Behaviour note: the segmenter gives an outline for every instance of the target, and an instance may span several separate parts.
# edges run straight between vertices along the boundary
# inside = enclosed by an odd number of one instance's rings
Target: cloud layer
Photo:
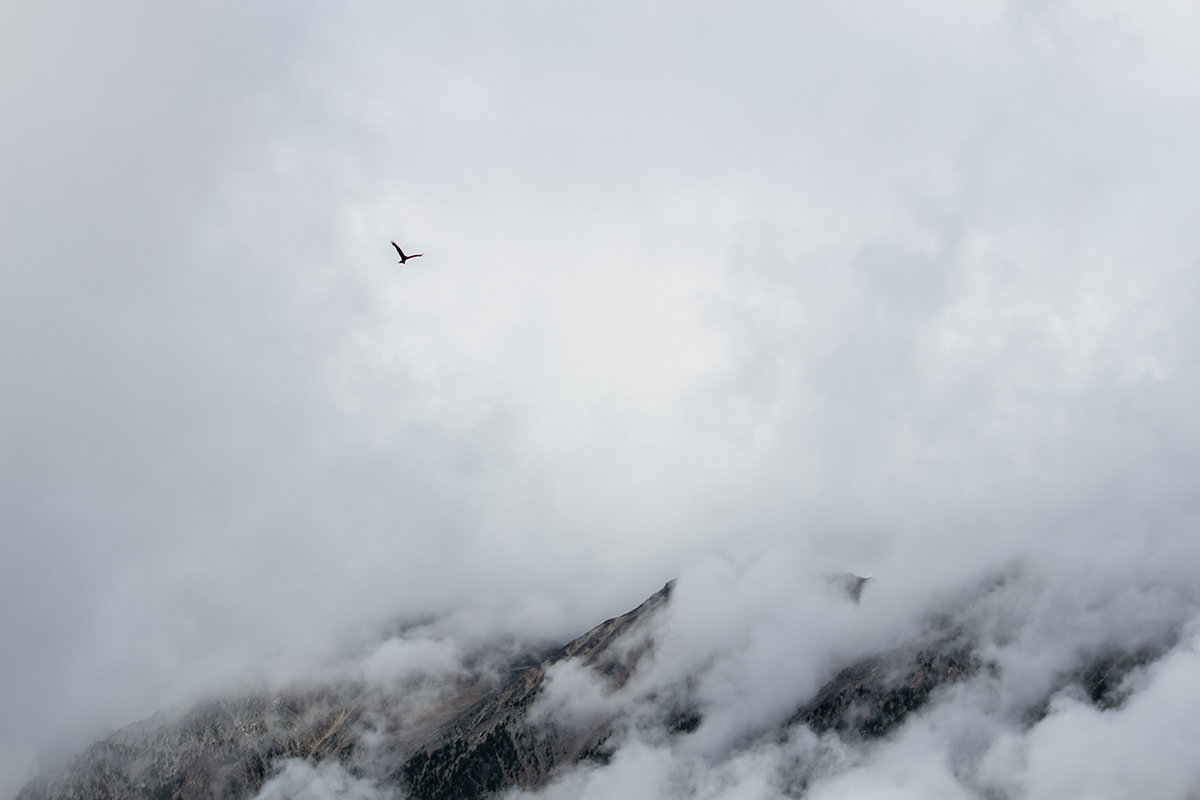
[[[726,723],[709,753],[810,689],[832,662],[866,648],[978,577],[1016,569],[1029,578],[985,617],[1009,628],[997,655],[1027,667],[1029,687],[1053,671],[1054,641],[1080,649],[1192,624],[1200,554],[1196,539],[1197,256],[1196,15],[1186,9],[1119,2],[844,4],[833,12],[773,3],[621,3],[590,12],[530,1],[491,10],[458,3],[427,10],[310,4],[165,8],[136,2],[106,13],[61,0],[0,10],[0,90],[9,120],[0,177],[0,522],[6,556],[0,560],[0,795],[12,791],[33,771],[116,726],[247,675],[297,676],[394,624],[431,619],[464,652],[494,639],[568,638],[680,575],[676,671],[703,674],[698,691]],[[1077,791],[1079,742],[1117,752],[1155,720],[1187,734],[1162,704],[1196,666],[1189,633],[1120,712],[1106,717],[1063,698],[1032,732],[989,733],[969,783],[953,768],[951,704],[872,752],[826,756],[869,768],[834,770],[812,791],[822,797],[888,786],[950,796],[986,785],[1023,797]],[[669,780],[692,755],[633,740],[607,771],[570,778],[601,797],[627,782]],[[847,570],[877,576],[876,597],[850,625],[803,577]],[[706,777],[753,796],[783,753],[748,750],[704,768]],[[1105,768],[1152,794],[1195,778],[1109,758]],[[807,652],[777,694],[742,696],[733,675],[774,686],[780,661]],[[400,269],[390,254],[391,238],[428,255]],[[703,782],[695,796],[734,796]]]

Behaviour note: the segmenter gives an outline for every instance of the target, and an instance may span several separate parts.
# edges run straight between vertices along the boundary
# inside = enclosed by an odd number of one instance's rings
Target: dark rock
[[[849,572],[834,574],[827,576],[827,581],[843,593],[856,604],[860,602],[861,597],[865,584],[872,578],[859,576]]]
[[[1107,653],[1093,661],[1081,674],[1080,682],[1092,703],[1103,711],[1119,707],[1124,701],[1127,695],[1124,685],[1126,680],[1134,670],[1151,662],[1161,654],[1161,650],[1144,647],[1132,653]]]
[[[908,715],[922,707],[934,691],[974,673],[980,665],[967,644],[945,640],[917,650],[902,650],[883,656],[868,659],[845,669],[820,689],[812,700],[799,709],[788,721],[787,725],[805,724],[818,733],[830,731],[854,737],[877,737],[885,735],[903,722]]]

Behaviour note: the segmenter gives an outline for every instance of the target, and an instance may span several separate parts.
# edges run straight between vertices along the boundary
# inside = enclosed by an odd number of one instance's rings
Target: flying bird
[[[400,261],[397,263],[403,264],[408,260],[412,258],[420,257],[424,254],[419,253],[410,255],[406,255],[400,247],[393,240],[391,243],[398,253],[400,257]]]

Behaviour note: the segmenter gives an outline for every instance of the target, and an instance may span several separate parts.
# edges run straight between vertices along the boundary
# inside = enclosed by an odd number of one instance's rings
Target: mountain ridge
[[[366,684],[344,683],[204,701],[181,713],[162,712],[120,730],[92,746],[62,770],[35,778],[20,791],[15,800],[242,800],[255,797],[286,761],[298,759],[311,764],[336,763],[355,777],[368,778],[416,800],[449,800],[486,797],[510,789],[537,790],[577,763],[605,764],[613,752],[611,740],[620,721],[615,710],[568,726],[536,711],[552,668],[574,661],[611,693],[623,689],[658,645],[651,624],[670,606],[673,580],[631,611],[605,621],[540,658],[518,657],[506,677],[472,676],[408,715],[392,711],[396,698]],[[856,742],[887,736],[924,707],[937,692],[995,668],[980,652],[970,627],[942,618],[908,641],[840,668],[781,722],[774,736],[806,727],[815,734]],[[1128,673],[1156,658],[1158,650],[1098,655],[1059,682],[1077,684],[1099,709],[1121,703],[1120,684]],[[656,721],[665,737],[688,736],[705,723],[705,709],[686,700]],[[849,581],[846,600],[859,603],[863,580]],[[1029,710],[1033,718],[1046,713],[1044,707]]]

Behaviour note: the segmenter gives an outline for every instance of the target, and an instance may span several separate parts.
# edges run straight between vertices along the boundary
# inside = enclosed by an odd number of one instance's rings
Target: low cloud
[[[597,719],[604,708],[617,723],[605,762],[568,768],[546,789],[511,796],[600,798],[664,793],[687,797],[758,797],[802,790],[810,797],[974,797],[982,795],[1039,798],[1078,792],[1119,798],[1132,788],[1156,796],[1183,796],[1198,778],[1184,751],[1194,736],[1187,682],[1195,672],[1195,632],[1200,605],[1191,586],[1138,586],[1132,575],[1088,587],[1087,579],[1031,565],[1009,570],[985,584],[963,583],[954,594],[926,599],[925,612],[911,619],[917,603],[898,613],[883,581],[856,606],[843,599],[847,614],[839,617],[836,601],[820,604],[793,579],[777,585],[790,587],[796,619],[823,618],[837,634],[804,634],[746,600],[772,594],[761,568],[732,572],[748,593],[722,592],[721,612],[739,624],[692,627],[688,617],[707,609],[694,593],[712,578],[702,570],[680,577],[672,603],[657,620],[657,649],[645,672],[614,692],[568,663],[555,672],[540,708],[549,720]],[[801,725],[783,729],[782,724],[843,668],[871,656],[943,637],[949,629],[967,641],[981,668],[957,682],[937,688],[926,705],[881,739],[811,730]],[[664,724],[683,707],[699,714],[698,726],[670,734]]]

